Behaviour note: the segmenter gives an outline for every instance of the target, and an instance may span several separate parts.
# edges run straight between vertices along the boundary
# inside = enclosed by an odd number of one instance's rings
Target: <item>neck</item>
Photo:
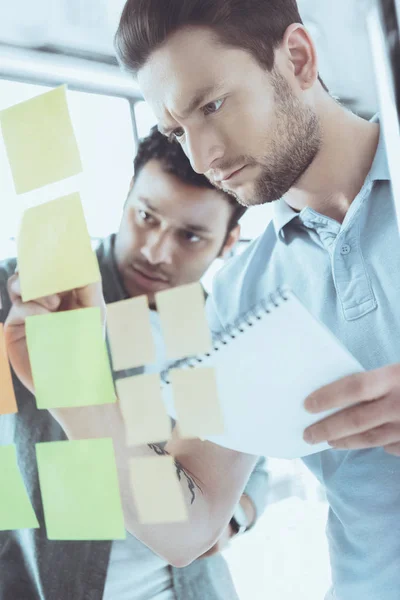
[[[312,164],[286,195],[284,200],[295,210],[299,211],[307,206],[342,223],[351,204],[361,189],[373,162],[379,140],[379,125],[364,120],[344,109],[325,93],[320,98],[317,108],[320,116],[322,139],[321,147]]]

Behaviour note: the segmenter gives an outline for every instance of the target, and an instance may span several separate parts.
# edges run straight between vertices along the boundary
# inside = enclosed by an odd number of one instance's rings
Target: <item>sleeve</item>
[[[267,468],[267,460],[263,457],[258,460],[258,461],[251,475],[245,488],[244,492],[252,501],[256,511],[255,523],[263,513],[267,505],[267,500],[269,485],[269,476]]]

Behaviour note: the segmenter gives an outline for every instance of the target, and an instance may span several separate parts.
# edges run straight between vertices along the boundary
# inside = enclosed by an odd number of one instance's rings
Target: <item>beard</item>
[[[236,192],[217,185],[217,187],[232,196],[243,206],[249,207],[273,202],[283,197],[305,172],[314,160],[322,145],[322,134],[320,122],[316,113],[309,106],[304,106],[294,94],[285,78],[275,70],[270,73],[274,89],[276,106],[275,115],[275,125],[272,131],[268,133],[267,142],[268,154],[255,160],[252,156],[243,156],[234,164],[244,164],[261,168],[261,172],[255,180],[251,180]]]

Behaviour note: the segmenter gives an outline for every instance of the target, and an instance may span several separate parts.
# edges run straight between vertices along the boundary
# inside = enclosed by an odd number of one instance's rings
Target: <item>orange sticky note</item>
[[[139,522],[145,524],[181,522],[187,520],[188,515],[184,497],[179,481],[172,456],[154,456],[156,457],[133,458],[129,461],[130,469],[130,482],[138,513]]]
[[[0,324],[0,390],[0,415],[17,413],[18,409],[15,396],[12,380],[11,372],[7,354],[4,333],[4,328],[3,324]]]
[[[219,402],[216,376],[214,368],[207,367],[192,369],[172,369],[169,374],[172,387],[175,407],[177,415],[177,423],[179,427],[179,433],[182,438],[198,438],[202,439],[209,436],[224,434],[224,422],[222,410]]]
[[[184,286],[178,287],[160,292],[155,295],[156,303],[160,318],[162,331],[165,343],[168,360],[175,360],[190,356],[209,352],[212,347],[212,340],[206,317],[204,291],[200,283],[193,283]]]

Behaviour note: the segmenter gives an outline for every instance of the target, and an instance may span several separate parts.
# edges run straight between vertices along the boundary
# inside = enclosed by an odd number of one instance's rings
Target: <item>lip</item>
[[[221,180],[221,183],[224,183],[231,180],[237,175],[242,172],[242,170],[247,166],[245,165],[240,168],[234,171],[230,174],[228,176],[224,176]]]
[[[147,291],[159,291],[170,287],[168,280],[155,277],[149,273],[144,270],[140,269],[140,270],[133,266],[131,267],[132,275],[135,280],[140,287]]]

